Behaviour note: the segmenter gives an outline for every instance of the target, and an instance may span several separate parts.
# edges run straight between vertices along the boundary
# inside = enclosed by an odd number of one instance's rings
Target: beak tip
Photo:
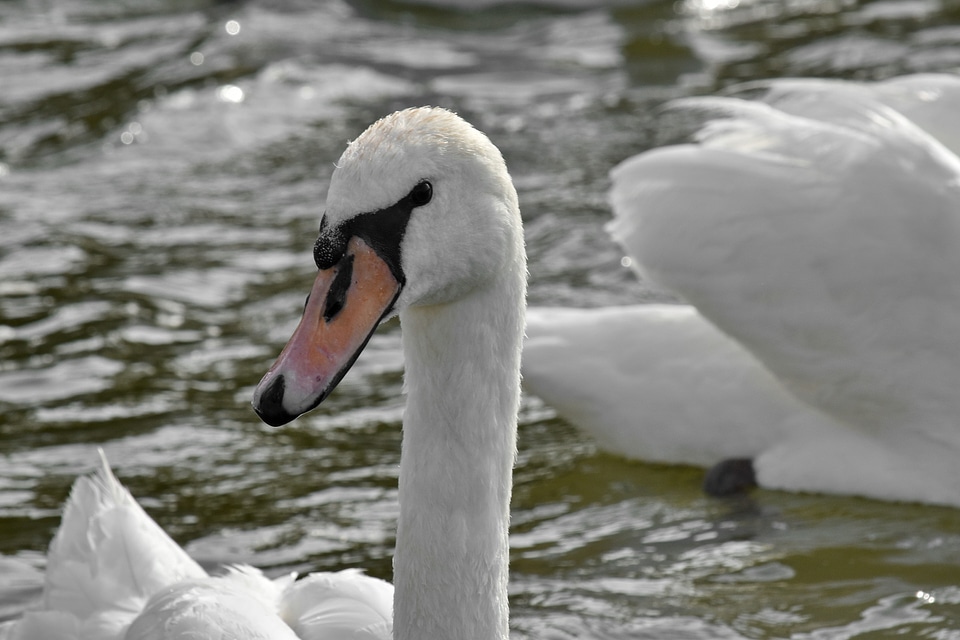
[[[265,384],[266,380],[260,382],[255,392],[252,404],[255,412],[262,421],[272,427],[278,427],[286,424],[297,418],[299,414],[291,414],[283,407],[283,402],[285,387],[285,381],[283,375],[279,375]]]

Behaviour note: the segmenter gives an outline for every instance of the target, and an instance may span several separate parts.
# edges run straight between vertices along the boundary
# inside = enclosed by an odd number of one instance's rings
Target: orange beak
[[[402,288],[385,261],[359,237],[352,237],[342,258],[331,268],[320,271],[315,281],[299,324],[278,358],[259,383],[254,393],[253,407],[262,420],[272,426],[281,426],[319,405],[336,386],[355,361],[384,316],[390,311]]]

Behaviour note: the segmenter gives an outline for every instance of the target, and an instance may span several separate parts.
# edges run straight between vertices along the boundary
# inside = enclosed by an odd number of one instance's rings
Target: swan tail
[[[322,638],[326,640],[390,639],[392,632],[392,612],[393,586],[385,581],[365,575],[355,568],[336,572],[312,574],[292,584],[284,593],[280,611],[281,616],[303,640],[312,640]]]
[[[206,573],[153,521],[115,477],[101,450],[101,468],[91,475],[82,477],[75,482],[63,514],[61,524],[50,546],[41,609],[25,617],[21,628],[44,628],[43,633],[32,633],[26,637],[67,637],[68,617],[72,617],[86,634],[93,628],[103,629],[104,637],[118,635],[141,610],[150,596],[164,587],[179,580],[204,577]]]

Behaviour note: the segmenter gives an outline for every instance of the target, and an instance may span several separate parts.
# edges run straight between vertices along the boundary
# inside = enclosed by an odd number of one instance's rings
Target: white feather
[[[389,623],[390,584],[357,572],[316,573],[296,583],[292,574],[271,581],[255,568],[244,565],[230,567],[223,576],[210,576],[148,516],[113,474],[101,450],[101,468],[92,475],[77,478],[66,506],[61,524],[49,550],[42,606],[29,612],[7,631],[9,640],[105,640],[109,639],[150,640],[177,638],[295,639],[348,638],[351,630],[359,634],[372,624]],[[315,599],[309,605],[318,610],[348,603],[354,609],[378,612],[365,621],[355,617],[328,623],[322,620],[297,628],[305,594]],[[327,584],[326,590],[305,591],[302,585]]]
[[[588,384],[596,393],[588,422],[573,419],[587,431],[654,427],[624,425],[617,416],[642,415],[650,393],[635,390],[656,380],[658,418],[669,414],[671,401],[680,426],[665,418],[657,420],[659,451],[673,450],[676,461],[709,464],[727,455],[753,456],[762,486],[841,493],[960,506],[960,398],[954,389],[960,374],[960,164],[957,155],[960,79],[947,75],[923,75],[874,84],[813,80],[777,80],[764,83],[765,92],[757,102],[730,97],[696,98],[679,101],[672,108],[709,116],[693,143],[653,150],[625,161],[612,172],[611,199],[616,217],[608,228],[645,277],[685,298],[700,314],[670,326],[633,311],[634,335],[620,329],[622,338],[648,344],[645,361],[631,363],[638,373],[609,387],[635,389],[632,394],[611,395],[600,380]],[[704,336],[712,325],[719,329],[703,347],[703,372],[737,378],[737,371],[754,381],[737,391],[697,373],[697,394],[680,387],[693,376],[676,375],[677,389],[661,376],[671,363],[698,361],[686,338],[665,335],[693,322]],[[614,378],[638,347],[612,344],[594,346],[610,360],[606,380]],[[600,336],[611,333],[608,311],[592,328]],[[756,385],[758,366],[770,373],[776,385]],[[536,386],[534,363],[524,365],[527,385]],[[530,338],[544,339],[551,329],[533,327]],[[682,427],[684,416],[696,416],[697,428]],[[627,454],[650,459],[650,451],[630,449]],[[731,422],[729,403],[743,404]],[[705,364],[722,352],[722,364]]]

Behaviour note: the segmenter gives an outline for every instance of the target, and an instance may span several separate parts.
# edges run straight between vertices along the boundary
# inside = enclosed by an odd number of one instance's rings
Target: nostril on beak
[[[283,375],[279,375],[271,381],[264,391],[254,400],[253,408],[262,421],[271,426],[277,427],[285,424],[298,417],[287,412],[283,406],[283,401],[285,389],[285,383]]]
[[[337,272],[330,286],[324,305],[323,317],[326,322],[330,322],[334,317],[340,313],[346,303],[347,294],[353,279],[354,255],[346,255],[337,266]]]

